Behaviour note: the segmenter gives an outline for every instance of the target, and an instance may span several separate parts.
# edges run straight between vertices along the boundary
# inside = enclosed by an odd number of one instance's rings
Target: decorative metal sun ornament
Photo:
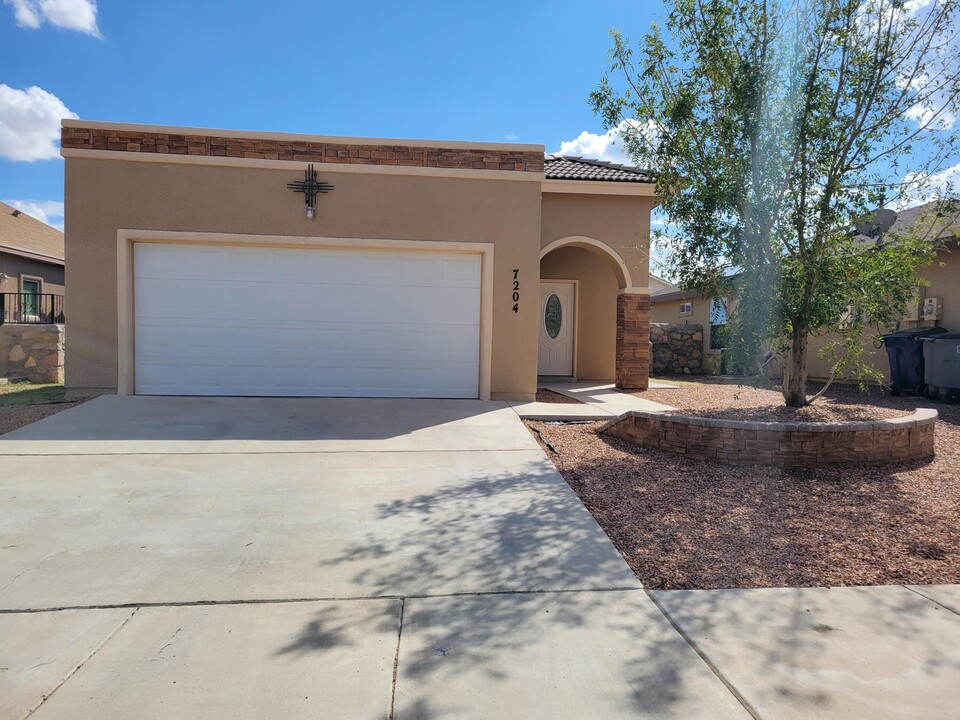
[[[303,193],[305,197],[306,209],[306,218],[313,219],[315,212],[315,202],[317,194],[330,192],[334,189],[334,185],[324,182],[318,180],[313,164],[309,164],[305,171],[305,175],[303,180],[288,183],[287,187],[293,191]]]

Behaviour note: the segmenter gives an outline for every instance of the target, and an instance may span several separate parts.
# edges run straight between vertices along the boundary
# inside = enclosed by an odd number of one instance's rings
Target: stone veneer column
[[[617,296],[616,367],[616,387],[623,389],[644,389],[648,387],[650,360],[650,297],[646,294],[622,293]]]

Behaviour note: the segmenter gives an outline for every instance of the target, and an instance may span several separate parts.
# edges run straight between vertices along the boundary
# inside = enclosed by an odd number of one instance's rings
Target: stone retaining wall
[[[652,355],[652,373],[657,374],[682,374],[701,373],[703,369],[704,328],[699,324],[661,323],[651,323],[650,336]]]
[[[0,328],[0,377],[25,377],[32,382],[41,383],[64,383],[64,325],[60,324],[39,325],[35,324],[2,324]]]
[[[746,422],[640,411],[627,413],[606,423],[599,431],[650,448],[676,453],[692,459],[717,461],[734,465],[763,464],[785,467],[840,467],[928,459],[934,456],[934,433],[937,411],[930,409],[918,409],[912,415],[887,420],[841,423],[800,423]]]

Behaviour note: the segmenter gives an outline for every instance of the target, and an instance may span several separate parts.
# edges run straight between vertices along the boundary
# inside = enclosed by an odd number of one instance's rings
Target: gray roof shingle
[[[51,258],[62,261],[64,257],[64,236],[62,232],[5,203],[0,202],[0,250],[5,248],[14,252],[25,252]]]
[[[653,178],[649,172],[635,167],[604,161],[585,158],[577,156],[567,156],[556,154],[547,154],[545,158],[545,175],[547,179],[568,180],[578,180],[614,182],[653,183]]]

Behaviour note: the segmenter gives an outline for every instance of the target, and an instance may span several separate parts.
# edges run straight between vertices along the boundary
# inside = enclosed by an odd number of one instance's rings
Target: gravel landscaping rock
[[[560,404],[583,404],[582,402],[574,398],[542,388],[538,388],[536,394],[536,401],[538,402]]]
[[[59,402],[55,403],[5,407],[0,407],[0,435],[11,432],[24,426],[60,412],[76,406],[80,402]]]
[[[783,405],[782,395],[777,388],[731,383],[729,379],[704,379],[698,382],[686,384],[675,390],[661,390],[655,389],[634,393],[639,397],[675,407],[679,413],[726,419],[777,422],[838,422],[886,419],[911,414],[915,407],[935,407],[934,403],[916,397],[914,405],[904,405],[901,401],[907,398],[896,398],[883,394],[879,388],[871,387],[864,393],[856,386],[838,384],[831,387],[826,394],[812,405],[802,408],[788,408]],[[811,383],[811,393],[819,390],[820,386]]]
[[[918,407],[935,407],[940,414],[936,430],[936,457],[933,461],[851,469],[789,470],[767,467],[737,467],[694,461],[596,434],[601,424],[559,425],[528,422],[567,481],[601,525],[642,582],[650,588],[671,589],[960,583],[960,408],[915,398],[882,396],[877,390],[863,397],[857,388],[838,386],[828,391],[829,401],[804,412],[805,419],[864,419],[908,414]],[[673,390],[648,390],[641,396],[695,414],[725,417],[800,419],[796,414],[781,415],[779,392],[706,381]]]

